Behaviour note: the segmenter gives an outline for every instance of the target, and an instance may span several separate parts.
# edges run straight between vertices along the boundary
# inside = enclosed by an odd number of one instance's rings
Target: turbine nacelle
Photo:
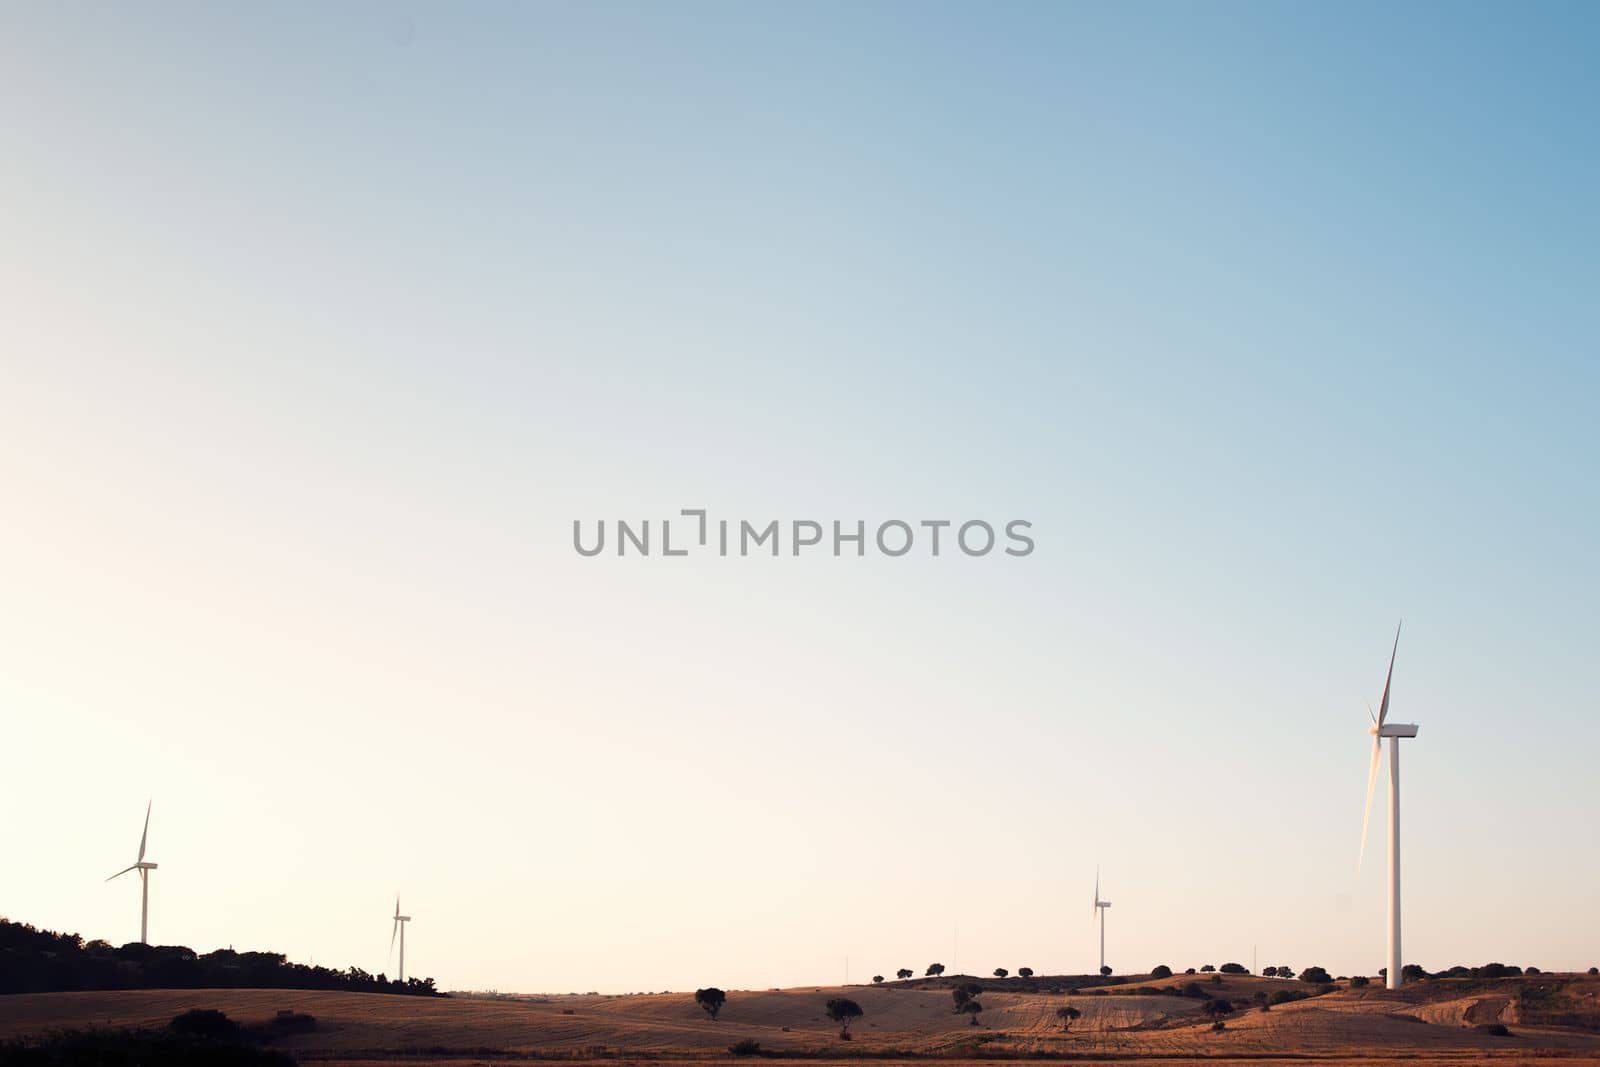
[[[1380,727],[1375,724],[1368,729],[1368,733],[1376,737],[1401,738],[1413,738],[1417,736],[1419,728],[1417,724],[1386,723]]]

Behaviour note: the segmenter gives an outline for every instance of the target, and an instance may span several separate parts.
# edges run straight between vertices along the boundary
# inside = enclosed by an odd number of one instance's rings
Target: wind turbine
[[[1092,921],[1098,920],[1100,931],[1100,967],[1103,971],[1105,964],[1105,909],[1111,907],[1111,902],[1101,900],[1099,893],[1099,872],[1097,866]]]
[[[395,936],[398,932],[399,944],[399,981],[403,983],[405,979],[404,965],[405,933],[405,924],[411,921],[411,916],[400,914],[400,899],[397,893],[394,917],[394,924],[391,935],[391,953],[394,949]]]
[[[153,799],[147,803],[147,813],[136,862],[106,879],[107,883],[131,871],[137,870],[141,881],[142,890],[140,942],[148,945],[148,915],[149,879],[148,872],[158,868],[158,864],[145,861],[150,813]]]
[[[1415,724],[1387,723],[1391,683],[1400,630],[1398,625],[1379,710],[1368,730],[1373,739],[1358,869],[1363,858],[1375,785],[1378,772],[1383,738],[1389,738],[1389,884],[1388,959],[1385,986],[1392,991],[1402,986],[1400,820],[1400,771],[1398,741],[1402,738],[1416,738],[1419,727]]]

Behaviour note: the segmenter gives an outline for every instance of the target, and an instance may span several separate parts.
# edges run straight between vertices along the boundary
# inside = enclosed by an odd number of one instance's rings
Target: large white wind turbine
[[[1419,727],[1415,724],[1387,723],[1390,700],[1390,689],[1400,630],[1398,626],[1379,710],[1368,730],[1373,739],[1358,868],[1364,851],[1383,738],[1389,738],[1389,912],[1386,987],[1393,990],[1402,986],[1400,825],[1400,800],[1399,739],[1416,737]]]
[[[148,944],[148,922],[149,872],[159,867],[156,863],[145,861],[150,813],[153,799],[147,803],[147,814],[135,864],[109,877],[107,882],[131,871],[137,870],[141,881],[142,890],[140,943]]]
[[[397,895],[391,939],[391,951],[393,953],[396,933],[398,933],[399,943],[399,981],[403,983],[405,979],[404,964],[405,940],[405,924],[411,921],[411,916],[400,914],[400,899],[398,893]]]
[[[1101,900],[1099,892],[1099,873],[1097,867],[1093,909],[1093,921],[1098,921],[1100,934],[1100,967],[1103,972],[1105,965],[1105,910],[1111,906],[1111,902]]]

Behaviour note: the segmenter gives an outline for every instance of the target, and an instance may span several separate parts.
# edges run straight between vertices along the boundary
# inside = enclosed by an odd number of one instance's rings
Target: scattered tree
[[[973,999],[969,999],[961,1005],[959,1010],[969,1016],[969,1025],[975,1026],[979,1025],[978,1020],[978,1014],[983,1011],[983,1007],[980,1001]]]
[[[1600,967],[1592,966],[1588,970],[1587,974],[1590,976],[1600,976]]]
[[[946,966],[941,963],[933,963],[928,966],[925,975],[927,977],[937,977],[943,975]]]
[[[952,989],[951,993],[954,1004],[954,1011],[958,1013],[962,1011],[965,1003],[978,995],[982,992],[982,986],[973,982],[967,982],[959,985]]]
[[[835,998],[826,1002],[825,1011],[829,1019],[841,1025],[840,1037],[844,1040],[851,1040],[849,1027],[852,1021],[861,1017],[864,1013],[861,1007],[854,1001],[846,998]]]
[[[1099,973],[1103,976],[1109,977],[1112,973],[1112,968],[1107,965],[1102,965],[1099,970]]]
[[[1194,975],[1197,973],[1196,968],[1190,967],[1183,972],[1187,975]]]
[[[872,979],[874,984],[879,984],[883,983],[885,979],[883,975],[874,975]]]
[[[1032,978],[1034,974],[1033,968],[1024,966],[1018,969],[1018,974],[1020,978],[1027,979]]]
[[[901,980],[905,980],[913,977],[914,973],[910,968],[901,968],[896,973],[897,978]]]
[[[695,1002],[708,1014],[713,1021],[717,1021],[719,1013],[726,1001],[726,993],[717,987],[709,987],[696,990],[694,996]]]
[[[1171,977],[1173,973],[1171,968],[1164,963],[1153,968],[1151,972],[1151,977],[1159,979]]]
[[[1286,965],[1279,965],[1277,969],[1277,976],[1281,978],[1288,979],[1294,978],[1296,973],[1293,968]]]
[[[1247,969],[1237,963],[1230,962],[1223,965],[1220,969],[1222,974],[1243,975],[1248,973]]]
[[[997,968],[993,971],[993,975],[997,978],[1004,979],[1009,975],[1009,971],[1005,968]]]
[[[1070,1031],[1073,1022],[1081,1017],[1081,1011],[1072,1005],[1067,1005],[1058,1009],[1056,1013],[1057,1017],[1062,1020],[1064,1030]]]
[[[1324,984],[1332,982],[1332,978],[1324,968],[1319,966],[1310,966],[1300,973],[1300,980],[1309,984]]]
[[[1215,1020],[1219,1020],[1225,1016],[1232,1013],[1234,1009],[1230,1001],[1220,998],[1205,1001],[1202,1007],[1201,1012]]]
[[[1409,981],[1420,981],[1432,977],[1426,970],[1419,965],[1415,964],[1407,964],[1402,967],[1402,978]]]
[[[1369,985],[1370,978],[1360,975],[1350,977],[1349,983],[1352,988],[1362,988]]]
[[[1276,977],[1278,973],[1278,968],[1275,966],[1269,966],[1264,968],[1262,972],[1263,976],[1270,977]]]
[[[1215,971],[1216,967],[1210,964],[1205,964],[1200,969],[1201,973],[1211,973]]]

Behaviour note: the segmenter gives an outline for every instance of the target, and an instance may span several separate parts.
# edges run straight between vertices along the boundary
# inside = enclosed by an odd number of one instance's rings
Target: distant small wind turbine
[[[397,895],[391,939],[391,953],[394,949],[396,932],[398,933],[399,943],[399,981],[403,983],[405,979],[404,964],[405,940],[405,924],[411,921],[411,916],[400,914],[400,899],[398,893]]]
[[[1111,907],[1111,902],[1101,900],[1099,893],[1099,872],[1097,867],[1093,909],[1093,921],[1098,920],[1100,931],[1100,967],[1103,971],[1105,964],[1105,916],[1104,909]]]
[[[1358,868],[1363,858],[1376,779],[1379,767],[1382,738],[1389,738],[1389,894],[1388,957],[1386,987],[1392,991],[1402,986],[1400,847],[1400,780],[1398,739],[1416,738],[1419,728],[1416,724],[1387,724],[1392,677],[1400,630],[1398,625],[1379,710],[1368,731],[1373,738]]]
[[[147,813],[136,862],[106,879],[107,882],[136,869],[139,873],[142,887],[141,919],[140,943],[148,944],[148,915],[149,881],[148,872],[158,868],[158,864],[145,861],[150,813],[153,797],[147,804]]]

